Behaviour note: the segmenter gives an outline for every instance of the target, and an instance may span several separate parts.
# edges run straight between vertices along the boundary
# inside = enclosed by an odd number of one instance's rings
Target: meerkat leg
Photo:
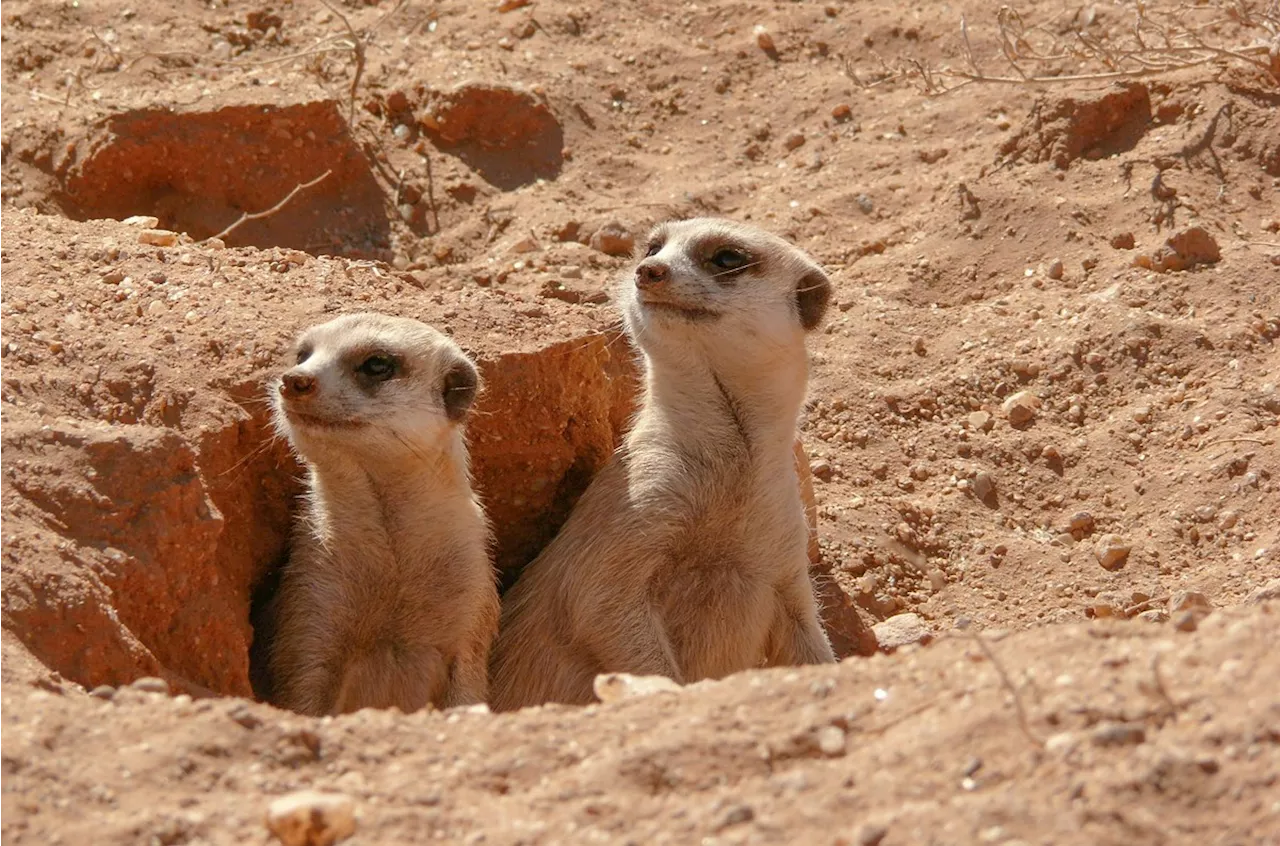
[[[661,617],[651,605],[644,604],[617,625],[617,635],[609,649],[600,651],[601,664],[604,672],[624,672],[640,675],[662,675],[680,684],[684,684],[684,675],[675,655]]]
[[[450,672],[449,685],[440,704],[441,708],[472,705],[484,702],[488,699],[488,642],[470,642],[456,658]]]
[[[797,579],[793,579],[780,597],[780,605],[775,618],[771,641],[772,645],[769,663],[775,666],[834,663],[836,659],[828,638],[821,624],[810,578],[806,568]]]

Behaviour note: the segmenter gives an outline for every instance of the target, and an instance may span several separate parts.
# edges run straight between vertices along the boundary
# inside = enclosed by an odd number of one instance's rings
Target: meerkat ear
[[[443,402],[447,417],[454,422],[460,422],[465,419],[476,397],[479,381],[478,371],[472,362],[464,358],[456,361],[446,373],[443,386]]]
[[[822,270],[816,268],[802,277],[795,288],[799,315],[804,330],[812,330],[819,325],[827,309],[831,294],[832,287],[828,278]]]

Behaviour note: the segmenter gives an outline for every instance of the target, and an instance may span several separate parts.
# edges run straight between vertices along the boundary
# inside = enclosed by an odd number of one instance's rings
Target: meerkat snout
[[[456,362],[446,373],[443,386],[443,401],[447,417],[454,422],[462,422],[467,416],[474,402],[479,386],[479,375],[475,366],[468,360],[464,358]]]
[[[293,399],[305,397],[313,393],[315,386],[314,378],[305,374],[289,371],[282,376],[278,391],[287,399]]]
[[[666,282],[669,277],[669,269],[666,264],[650,259],[646,259],[636,268],[635,281],[636,287],[645,290],[658,287]]]

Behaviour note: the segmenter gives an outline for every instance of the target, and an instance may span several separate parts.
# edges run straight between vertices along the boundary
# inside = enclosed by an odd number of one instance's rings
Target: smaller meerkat
[[[483,702],[487,696],[487,661],[498,618],[498,597],[489,555],[489,526],[471,486],[463,426],[480,384],[477,368],[455,343],[428,325],[412,319],[365,313],[343,316],[304,331],[296,343],[296,365],[282,374],[274,392],[275,424],[307,466],[308,489],[274,605],[274,633],[268,661],[279,705],[309,715],[341,714],[367,707],[397,707],[406,713],[427,706],[446,707]]]
[[[657,674],[685,683],[756,667],[833,662],[835,657],[819,619],[808,567],[807,528],[792,451],[807,381],[806,335],[821,323],[831,292],[828,277],[806,254],[783,239],[754,227],[718,219],[697,219],[663,224],[652,231],[633,271],[616,291],[628,334],[642,353],[645,373],[642,405],[617,456],[591,483],[558,535],[524,572],[504,598],[500,629],[491,660],[491,704],[500,711],[547,702],[583,704],[593,701],[593,679],[601,673]]]

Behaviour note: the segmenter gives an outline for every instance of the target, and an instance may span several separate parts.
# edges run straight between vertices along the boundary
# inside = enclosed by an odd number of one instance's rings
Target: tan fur
[[[617,296],[628,332],[643,354],[646,376],[642,408],[616,458],[594,479],[557,537],[529,567],[504,599],[500,631],[491,662],[491,706],[504,710],[545,702],[593,702],[593,678],[604,671],[662,675],[684,683],[760,666],[832,662],[835,658],[819,620],[808,569],[806,525],[792,449],[807,379],[806,331],[818,326],[831,289],[825,274],[797,247],[753,227],[720,220],[699,219],[662,225],[653,232],[632,277],[623,280]],[[712,261],[727,246],[748,257],[750,266],[726,273]]]
[[[488,550],[489,529],[471,486],[462,423],[479,384],[475,366],[451,340],[419,321],[373,314],[344,316],[303,332],[297,344],[299,363],[281,376],[274,392],[277,430],[289,439],[309,470],[309,488],[275,604],[275,632],[269,660],[277,704],[310,715],[346,713],[364,707],[397,707],[407,712],[429,705],[444,707],[483,702],[487,695],[487,660],[498,617],[498,598]],[[384,379],[369,375],[374,356],[395,362],[394,374]]]

